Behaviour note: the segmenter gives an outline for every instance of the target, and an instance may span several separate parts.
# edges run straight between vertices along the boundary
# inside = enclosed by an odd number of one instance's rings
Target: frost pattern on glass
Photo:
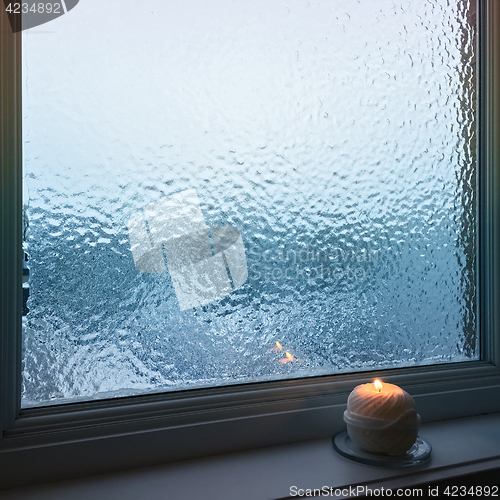
[[[225,0],[172,2],[165,0],[138,2],[119,0],[85,0],[77,9],[50,23],[50,33],[37,33],[37,28],[24,33],[25,248],[29,256],[29,312],[23,324],[23,407],[147,392],[477,359],[475,249],[476,163],[475,4],[458,0],[407,1],[367,0],[229,2]],[[135,267],[128,227],[132,216],[149,235],[147,207],[175,194],[195,190],[205,228],[229,227],[240,233],[248,275],[237,288],[226,257],[219,260],[230,281],[220,298],[181,311],[164,244],[158,252],[159,272],[144,272]],[[202,239],[207,258],[214,254],[214,231]]]

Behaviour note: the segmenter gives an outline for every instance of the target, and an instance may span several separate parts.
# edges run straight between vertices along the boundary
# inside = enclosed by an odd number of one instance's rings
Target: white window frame
[[[424,421],[433,421],[500,411],[500,88],[500,0],[478,0],[480,90],[479,119],[480,140],[478,170],[478,319],[481,339],[481,361],[409,368],[212,388],[93,401],[21,410],[22,211],[22,180],[21,33],[12,34],[4,10],[0,15],[0,155],[1,161],[0,244],[0,489],[15,486],[106,472],[271,445],[331,436],[344,428],[342,417],[348,394],[357,384],[372,380],[375,376],[404,387],[414,396]]]

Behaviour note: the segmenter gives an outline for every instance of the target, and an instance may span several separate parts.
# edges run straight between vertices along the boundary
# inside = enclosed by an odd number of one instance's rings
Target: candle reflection
[[[295,359],[287,350],[286,354],[286,358],[279,359],[280,363],[287,363],[295,360]]]

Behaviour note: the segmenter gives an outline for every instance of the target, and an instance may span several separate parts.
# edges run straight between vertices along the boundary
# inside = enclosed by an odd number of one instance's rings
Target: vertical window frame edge
[[[500,292],[500,228],[497,222],[500,220],[500,87],[494,83],[500,81],[500,2],[493,0],[478,0],[478,22],[481,27],[479,31],[479,107],[479,177],[480,181],[479,188],[478,214],[479,220],[479,250],[478,254],[479,282],[479,327],[482,334],[486,333],[486,342],[481,342],[481,358],[500,367]]]
[[[11,426],[19,414],[21,403],[21,330],[20,315],[22,300],[21,282],[22,278],[22,230],[21,213],[19,209],[22,205],[22,153],[21,58],[21,32],[13,33],[6,11],[2,7],[0,15],[0,154],[1,161],[0,176],[0,241],[2,242],[0,250],[0,374],[0,442],[4,431]]]

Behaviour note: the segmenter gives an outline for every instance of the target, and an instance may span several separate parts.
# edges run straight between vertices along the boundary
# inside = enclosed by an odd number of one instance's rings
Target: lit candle
[[[404,455],[416,441],[418,434],[418,427],[421,420],[415,409],[415,402],[409,394],[398,386],[391,384],[383,384],[378,379],[372,383],[356,386],[348,398],[347,409],[344,413],[344,420],[347,425],[347,431],[352,440],[367,451],[395,456]]]

